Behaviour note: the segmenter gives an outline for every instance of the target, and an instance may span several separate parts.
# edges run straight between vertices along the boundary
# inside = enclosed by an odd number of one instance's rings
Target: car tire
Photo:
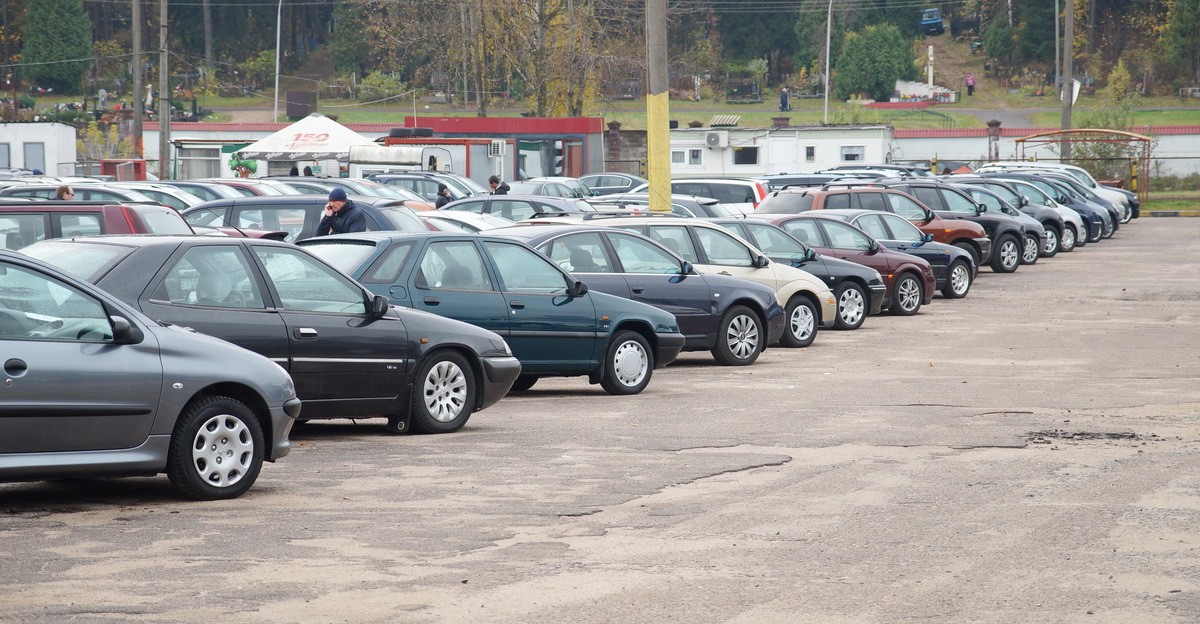
[[[1092,243],[1099,242],[1103,237],[1103,225],[1102,223],[1100,229],[1094,237],[1090,235],[1090,224],[1089,227],[1089,234],[1086,240],[1087,243]]]
[[[413,380],[413,391],[411,428],[414,433],[449,433],[462,429],[472,413],[476,402],[477,384],[475,376],[466,358],[458,352],[444,350],[433,352],[425,358]]]
[[[261,424],[253,412],[242,402],[226,396],[209,396],[194,400],[186,407],[177,421],[172,434],[167,459],[167,474],[174,488],[185,497],[206,501],[236,498],[248,490],[256,480],[264,459],[265,443]]]
[[[1059,240],[1059,252],[1070,252],[1075,249],[1078,238],[1078,234],[1076,228],[1072,225],[1066,225]]]
[[[915,315],[923,304],[923,288],[919,279],[911,272],[904,272],[897,278],[893,288],[892,304],[888,311],[894,315],[905,316]]]
[[[860,328],[865,320],[869,308],[867,296],[861,287],[853,283],[844,283],[837,291],[836,295],[837,305],[837,316],[834,328],[840,330],[852,330]]]
[[[1047,242],[1040,252],[1041,257],[1051,258],[1057,255],[1061,244],[1061,238],[1058,229],[1050,227],[1045,227],[1047,234]]]
[[[1131,207],[1125,206],[1122,210],[1122,215],[1120,221],[1121,224],[1127,224],[1131,222],[1133,218],[1133,211]]]
[[[745,366],[754,363],[762,352],[766,337],[760,318],[747,306],[735,305],[728,309],[719,324],[716,343],[711,352],[717,363],[726,366]]]
[[[785,331],[780,341],[781,345],[790,348],[800,348],[810,346],[815,339],[818,330],[819,320],[818,314],[815,304],[805,297],[800,295],[795,295],[785,309]]]
[[[959,241],[952,244],[956,247],[965,251],[970,254],[975,265],[979,267],[981,260],[978,250],[970,243],[963,241]]]
[[[539,378],[539,377],[532,375],[520,375],[514,382],[510,389],[510,392],[524,392],[529,390],[535,385]]]
[[[1001,237],[994,248],[990,265],[995,273],[1012,273],[1020,266],[1022,253],[1022,243],[1016,236],[1006,235]]]
[[[961,298],[967,295],[973,282],[972,269],[966,260],[960,259],[951,263],[948,269],[947,276],[946,285],[941,291],[942,295],[947,298]]]
[[[646,339],[636,331],[622,330],[615,335],[605,350],[600,383],[603,389],[611,395],[633,395],[642,392],[649,383],[654,367],[654,355]]]
[[[1041,254],[1042,250],[1040,240],[1036,234],[1026,234],[1024,237],[1024,244],[1022,248],[1022,254],[1021,263],[1028,265],[1036,264]]]

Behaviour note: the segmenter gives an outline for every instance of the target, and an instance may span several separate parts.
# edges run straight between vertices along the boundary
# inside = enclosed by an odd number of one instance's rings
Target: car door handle
[[[23,375],[27,370],[27,365],[25,361],[16,358],[5,361],[4,366],[4,370],[6,374],[15,377]]]
[[[518,300],[510,300],[510,307],[514,309],[525,309],[525,302]]]
[[[631,286],[631,289],[634,294],[640,294],[644,293],[646,287],[642,286]]]
[[[431,306],[436,306],[440,304],[440,300],[436,297],[432,296],[428,296],[423,299],[424,303]]]
[[[298,327],[293,330],[294,337],[298,339],[316,339],[319,335],[316,329],[304,327]]]
[[[719,274],[721,275],[732,276],[730,275],[732,274],[727,271],[720,271]]]

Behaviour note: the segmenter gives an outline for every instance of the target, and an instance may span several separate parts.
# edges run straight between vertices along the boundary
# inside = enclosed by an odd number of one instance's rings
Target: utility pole
[[[159,178],[165,180],[173,178],[170,168],[170,121],[172,108],[171,103],[171,91],[168,84],[169,60],[167,44],[168,28],[168,0],[160,0],[160,52],[159,75],[159,111],[160,128],[159,151]]]
[[[830,54],[831,48],[831,34],[832,8],[833,0],[830,0],[828,5],[827,20],[827,27],[825,53],[825,73],[823,81],[824,85],[824,109],[823,124],[828,126],[829,108],[829,86],[831,79]]]
[[[1062,100],[1061,129],[1066,130],[1072,128],[1071,116],[1074,92],[1073,66],[1074,6],[1074,0],[1065,0],[1065,22],[1062,53],[1063,63],[1063,81]],[[1062,161],[1069,161],[1071,157],[1071,142],[1065,139],[1060,143],[1060,157]]]
[[[649,205],[652,212],[671,212],[669,108],[667,34],[666,0],[647,0],[645,9],[646,21],[645,34],[648,53],[647,136],[647,157],[649,184]]]
[[[1060,0],[1055,0],[1054,10],[1055,28],[1055,70],[1054,79],[1055,91],[1061,95],[1063,86],[1061,80],[1061,32],[1060,34],[1061,23]]]
[[[141,0],[132,0],[132,62],[133,94],[131,100],[133,107],[132,133],[134,148],[134,155],[138,158],[144,158],[143,143],[143,107],[142,84],[144,71],[142,59],[142,37],[143,21],[141,9]]]

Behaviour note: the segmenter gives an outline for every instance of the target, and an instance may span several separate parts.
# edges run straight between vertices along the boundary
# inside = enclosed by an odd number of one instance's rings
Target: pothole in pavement
[[[1145,436],[1131,432],[1108,432],[1076,431],[1057,429],[1027,433],[1027,437],[1030,443],[1037,444],[1051,444],[1055,441],[1119,440],[1124,441],[1157,440],[1159,436],[1152,434]]]

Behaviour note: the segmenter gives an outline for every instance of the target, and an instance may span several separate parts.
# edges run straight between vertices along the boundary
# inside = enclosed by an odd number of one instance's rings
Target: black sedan
[[[712,219],[714,223],[726,228],[750,242],[765,253],[773,261],[785,263],[808,272],[824,281],[834,293],[838,301],[836,329],[849,330],[860,328],[868,314],[879,314],[886,299],[886,286],[878,271],[854,262],[819,254],[777,225],[752,219]]]
[[[106,290],[156,320],[183,326],[221,338],[270,358],[289,372],[305,408],[300,419],[388,417],[388,430],[447,434],[461,428],[473,412],[490,406],[505,395],[520,372],[520,365],[501,336],[468,324],[417,311],[395,308],[304,250],[276,241],[203,237],[115,237],[46,240],[23,249],[26,254],[62,268]]]
[[[931,265],[935,278],[936,286],[946,298],[961,298],[967,295],[977,271],[972,254],[958,247],[933,241],[932,235],[924,233],[904,218],[894,214],[868,210],[856,210],[838,209],[821,211],[822,215],[834,217],[852,224],[868,234],[886,247],[923,258]]]
[[[686,339],[684,351],[710,351],[718,363],[725,365],[747,365],[753,363],[766,346],[780,340],[784,331],[785,315],[773,289],[761,284],[727,276],[697,273],[691,265],[657,242],[634,232],[586,225],[538,225],[510,227],[492,230],[487,233],[521,240],[587,283],[590,289],[649,304],[674,314]]]

